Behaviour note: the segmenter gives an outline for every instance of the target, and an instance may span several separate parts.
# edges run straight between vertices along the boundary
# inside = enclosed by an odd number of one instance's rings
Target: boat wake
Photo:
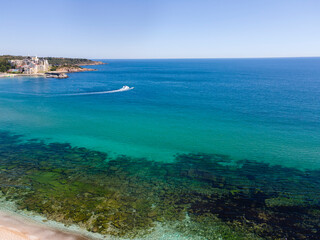
[[[124,86],[122,88],[115,90],[106,91],[92,92],[75,93],[65,94],[40,94],[32,93],[14,92],[0,91],[0,93],[18,94],[21,95],[37,96],[42,97],[51,97],[68,96],[73,96],[90,95],[107,94],[112,93],[128,91],[134,89],[134,87]]]
[[[92,92],[76,93],[66,94],[62,94],[62,96],[72,96],[89,95],[93,95],[104,94],[120,92],[127,91],[134,89],[134,87],[124,86],[122,88],[115,90],[106,91]]]

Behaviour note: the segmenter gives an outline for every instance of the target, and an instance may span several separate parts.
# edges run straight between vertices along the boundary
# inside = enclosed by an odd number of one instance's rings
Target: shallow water
[[[20,78],[0,79],[0,122],[2,131],[0,150],[2,191],[22,208],[31,210],[58,221],[81,224],[90,231],[117,236],[138,236],[147,232],[157,223],[176,225],[174,231],[186,233],[191,238],[202,237],[206,239],[231,238],[236,235],[238,239],[262,238],[317,239],[319,217],[320,113],[320,58],[298,58],[290,59],[145,60],[107,60],[108,65],[94,66],[99,71],[83,73],[72,73],[68,79]],[[86,93],[113,91],[125,85],[135,88],[129,91],[95,95]],[[22,138],[13,134],[23,134]]]

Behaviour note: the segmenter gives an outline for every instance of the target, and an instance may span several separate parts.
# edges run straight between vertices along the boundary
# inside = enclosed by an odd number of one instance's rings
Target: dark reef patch
[[[68,224],[76,223],[90,231],[119,236],[133,237],[149,233],[157,222],[172,224],[179,231],[200,236],[206,239],[285,239],[320,239],[320,171],[306,171],[247,160],[233,161],[229,156],[213,154],[179,154],[175,156],[176,161],[172,163],[164,163],[124,156],[113,158],[104,153],[61,143],[47,143],[33,139],[28,141],[22,140],[21,136],[6,132],[0,132],[0,189],[6,199],[15,201],[19,208],[33,211],[44,215],[48,218]]]

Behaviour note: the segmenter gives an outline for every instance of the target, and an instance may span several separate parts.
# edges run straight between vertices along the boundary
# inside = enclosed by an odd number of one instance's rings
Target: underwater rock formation
[[[8,200],[15,201],[19,208],[42,214],[48,218],[68,224],[75,223],[89,231],[118,236],[132,237],[141,236],[150,232],[157,223],[169,224],[179,231],[209,239],[320,239],[320,208],[319,203],[320,171],[306,171],[247,160],[236,161],[224,155],[195,153],[189,154],[176,154],[174,162],[168,163],[128,157],[123,155],[113,158],[104,153],[62,143],[46,143],[36,139],[26,140],[21,136],[6,132],[0,132],[0,190]]]

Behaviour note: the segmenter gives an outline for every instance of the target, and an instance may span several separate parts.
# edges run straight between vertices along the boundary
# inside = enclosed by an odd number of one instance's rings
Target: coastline
[[[61,67],[61,68],[55,71],[46,72],[49,73],[66,73],[81,72],[96,71],[98,70],[96,69],[89,68],[85,68],[69,67]]]
[[[34,213],[30,211],[22,210],[18,210],[14,202],[8,201],[3,198],[3,196],[0,196],[0,239],[7,240],[54,240],[58,239],[65,240],[93,240],[108,239],[103,236],[99,234],[89,232],[75,225],[67,226],[59,222],[49,220],[42,216]]]
[[[5,198],[0,194],[0,239],[3,240],[78,240],[145,240],[153,239],[166,240],[186,240],[190,239],[187,235],[178,231],[170,226],[159,223],[155,225],[153,229],[147,234],[143,236],[130,238],[124,238],[90,232],[76,225],[67,226],[60,222],[48,219],[31,211],[17,209],[17,208],[14,202],[3,199]],[[193,239],[198,240],[204,240],[204,238],[199,236],[200,237],[193,236]],[[188,220],[184,223],[191,226],[192,224]],[[178,223],[172,222],[173,226]]]
[[[51,61],[55,61],[50,66],[47,60],[42,60],[41,65],[38,61],[40,60],[37,57],[29,58],[26,57],[23,61],[27,61],[29,65],[24,65],[25,68],[29,69],[31,65],[29,64],[40,65],[42,70],[38,72],[38,70],[32,71],[21,70],[21,61],[23,60],[4,60],[10,62],[12,69],[13,64],[20,64],[20,71],[12,72],[8,71],[0,72],[0,78],[13,77],[22,77],[26,76],[30,77],[47,77],[47,74],[63,74],[77,72],[97,71],[97,69],[82,67],[85,66],[89,66],[102,65],[109,64],[104,62],[85,59],[79,59],[84,61],[80,61],[76,59],[60,58],[51,58]],[[62,77],[54,77],[57,78],[67,78],[68,76],[66,75]],[[16,63],[15,61],[20,61],[20,62]],[[28,73],[30,72],[36,72],[34,73]],[[55,67],[53,68],[50,67]]]
[[[0,74],[0,78],[13,77],[17,77],[26,76],[31,77],[29,76],[34,77],[44,77],[45,75],[45,73],[28,74],[17,74],[3,73],[5,74]]]
[[[65,68],[61,70],[47,72],[45,73],[26,74],[16,74],[4,73],[0,73],[0,78],[18,77],[45,77],[47,73],[49,74],[52,73],[67,73],[84,72],[97,71],[97,69],[85,68]],[[96,65],[98,65],[97,63]]]
[[[92,63],[78,64],[76,65],[79,66],[91,66],[100,65],[104,65],[109,64],[101,61],[93,61]]]
[[[81,236],[77,234],[69,232],[63,231],[45,226],[35,222],[30,219],[14,213],[9,211],[0,210],[0,238],[6,240],[42,240],[40,239],[53,240],[57,239],[66,240],[89,240],[89,238]]]

